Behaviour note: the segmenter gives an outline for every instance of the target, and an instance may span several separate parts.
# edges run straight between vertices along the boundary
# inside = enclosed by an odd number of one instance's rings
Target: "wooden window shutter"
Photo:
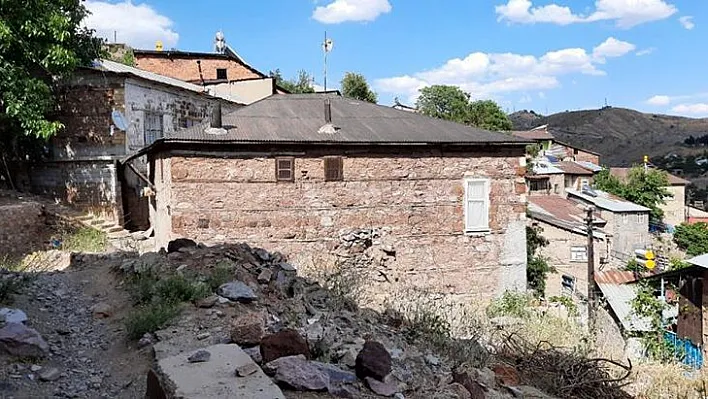
[[[324,160],[325,177],[325,181],[343,181],[343,161],[342,157],[325,157]]]
[[[294,158],[276,158],[276,181],[286,181],[290,182],[294,181]]]

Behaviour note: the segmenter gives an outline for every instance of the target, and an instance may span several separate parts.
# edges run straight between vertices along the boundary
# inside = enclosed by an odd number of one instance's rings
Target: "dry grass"
[[[625,389],[639,399],[704,399],[708,393],[708,372],[692,370],[678,364],[663,364],[652,361],[636,364],[630,377],[630,383]]]

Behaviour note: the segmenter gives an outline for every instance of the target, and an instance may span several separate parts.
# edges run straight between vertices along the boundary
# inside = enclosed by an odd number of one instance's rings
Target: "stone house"
[[[671,193],[671,197],[665,198],[665,203],[659,206],[664,212],[663,222],[667,225],[670,230],[676,226],[687,221],[688,217],[688,209],[686,201],[686,188],[691,182],[677,176],[667,173],[669,185],[665,188]],[[611,175],[615,176],[621,180],[626,180],[629,174],[630,168],[611,167],[610,170]]]
[[[602,191],[589,189],[580,191],[566,190],[569,199],[592,205],[597,209],[602,219],[606,221],[604,232],[610,236],[608,252],[609,256],[622,264],[635,257],[635,250],[644,249],[651,245],[651,237],[649,231],[649,208],[627,201],[616,196]]]
[[[532,223],[542,228],[542,236],[548,240],[548,245],[540,249],[540,255],[546,258],[557,271],[547,275],[545,297],[566,295],[576,298],[587,298],[588,242],[586,216],[586,206],[578,202],[557,196],[530,196],[528,208]],[[594,264],[597,272],[608,260],[609,244],[608,237],[603,230],[606,223],[601,217],[599,212],[595,212],[593,232],[594,242],[593,246],[594,254]]]
[[[543,125],[527,131],[512,131],[513,135],[520,138],[530,140],[538,144],[540,152],[540,156],[548,156],[552,162],[561,161],[575,161],[583,164],[587,163],[596,166],[600,166],[600,154],[589,150],[580,148],[567,143],[558,141],[548,129],[548,125]]]
[[[66,126],[49,142],[49,155],[46,161],[30,166],[28,185],[32,191],[83,208],[119,225],[128,225],[134,228],[147,228],[148,220],[147,199],[140,194],[146,186],[137,173],[147,172],[147,164],[138,162],[134,170],[123,170],[118,161],[171,132],[200,123],[209,116],[214,105],[219,104],[226,109],[235,109],[240,105],[205,93],[202,87],[102,59],[90,68],[79,69],[70,80],[62,85],[59,94],[57,119]]]
[[[284,253],[296,264],[318,263],[321,256],[352,247],[347,243],[363,235],[367,237],[355,252],[379,246],[374,258],[385,256],[388,262],[379,262],[375,275],[364,288],[380,293],[408,287],[432,290],[465,301],[471,298],[487,300],[507,290],[526,289],[525,212],[526,206],[524,149],[528,142],[506,134],[490,132],[438,119],[332,95],[310,94],[304,95],[273,96],[224,116],[223,124],[201,125],[175,132],[142,151],[149,156],[150,174],[156,193],[151,203],[151,221],[158,246],[165,246],[172,239],[185,236],[202,242],[241,241]]]

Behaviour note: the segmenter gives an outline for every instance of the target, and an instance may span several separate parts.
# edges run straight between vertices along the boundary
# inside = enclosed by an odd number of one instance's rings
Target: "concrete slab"
[[[174,390],[173,397],[187,399],[203,399],[240,398],[285,399],[282,391],[276,386],[238,345],[230,344],[218,344],[201,349],[211,352],[210,361],[201,363],[189,363],[187,359],[190,353],[184,353],[165,358],[158,361],[159,372],[169,387]],[[236,369],[253,363],[257,370],[253,373],[243,377],[236,377]]]

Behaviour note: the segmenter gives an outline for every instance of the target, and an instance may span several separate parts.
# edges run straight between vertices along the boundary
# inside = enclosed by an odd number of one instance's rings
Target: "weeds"
[[[104,232],[88,227],[81,227],[72,231],[67,231],[62,234],[62,249],[67,251],[82,252],[104,252],[107,245],[107,236]]]
[[[161,302],[162,301],[168,303],[188,302],[197,300],[206,297],[212,292],[207,285],[203,283],[197,283],[190,281],[184,277],[177,275],[159,281],[155,286],[155,293]]]
[[[207,276],[206,283],[212,290],[216,290],[217,288],[233,279],[233,269],[229,263],[223,262],[219,262],[215,267],[209,276]]]
[[[179,314],[181,310],[179,304],[174,303],[156,302],[140,307],[130,314],[126,320],[126,328],[129,339],[139,339],[146,333],[152,333],[164,327]]]
[[[494,300],[487,309],[487,315],[491,318],[503,316],[519,317],[525,319],[530,317],[532,313],[530,310],[530,303],[531,299],[527,294],[509,291],[507,291],[499,298]]]

